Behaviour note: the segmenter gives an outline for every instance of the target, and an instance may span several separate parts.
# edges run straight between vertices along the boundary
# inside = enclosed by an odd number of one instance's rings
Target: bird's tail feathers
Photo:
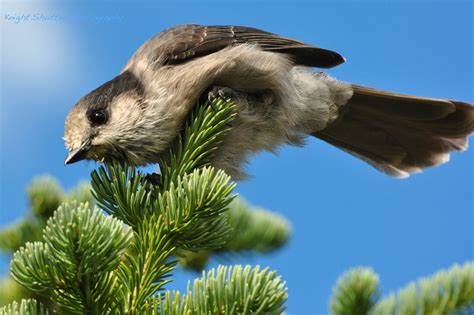
[[[340,148],[365,161],[386,174],[400,178],[408,177],[410,173],[419,172],[424,168],[444,163],[449,160],[451,151],[462,151],[467,149],[468,143],[467,138],[474,130],[474,105],[464,102],[417,97],[378,90],[356,85],[352,85],[354,94],[347,104],[341,108],[341,113],[338,119],[323,130],[313,133],[314,136]]]

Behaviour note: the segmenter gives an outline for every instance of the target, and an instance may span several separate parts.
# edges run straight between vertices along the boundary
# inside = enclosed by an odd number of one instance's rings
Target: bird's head
[[[131,72],[125,71],[120,75],[84,96],[71,110],[66,119],[64,140],[69,153],[64,164],[70,164],[85,159],[101,161],[107,161],[116,160],[133,164],[144,164],[149,161],[149,157],[144,156],[147,146],[155,145],[148,129],[153,127],[146,115],[147,104],[142,84]]]

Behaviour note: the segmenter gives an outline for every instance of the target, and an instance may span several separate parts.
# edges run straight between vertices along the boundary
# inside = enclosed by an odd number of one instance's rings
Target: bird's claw
[[[213,100],[220,97],[221,98],[226,101],[228,101],[231,99],[232,91],[233,93],[232,89],[226,87],[216,86],[215,86],[211,88],[211,89],[207,94],[209,102],[213,103],[212,102]]]
[[[207,93],[207,95],[208,101],[211,107],[214,112],[217,112],[218,110],[215,106],[213,101],[217,98],[220,98],[227,102],[232,100],[234,95],[235,98],[237,96],[236,92],[230,88],[226,87],[217,86],[213,86]],[[227,124],[228,128],[233,126],[233,122]]]
[[[161,183],[161,175],[156,173],[152,173],[150,174],[146,174],[146,175],[143,179],[143,184],[147,185],[151,185],[152,187],[159,186]]]

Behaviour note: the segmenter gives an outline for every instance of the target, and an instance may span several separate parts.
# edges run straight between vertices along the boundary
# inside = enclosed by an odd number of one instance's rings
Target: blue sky
[[[469,1],[404,1],[250,2],[207,1],[191,2],[80,2],[3,1],[2,5],[1,84],[0,226],[22,217],[26,209],[25,188],[34,176],[46,173],[56,176],[67,189],[82,179],[87,179],[95,163],[80,163],[66,167],[62,164],[66,153],[62,142],[63,122],[69,108],[84,94],[117,75],[130,56],[144,41],[165,28],[181,23],[230,24],[252,26],[338,51],[347,58],[347,63],[328,72],[339,79],[389,90],[425,96],[473,101],[473,4]],[[267,265],[284,275],[289,287],[288,314],[323,314],[327,312],[327,302],[336,279],[347,269],[361,265],[373,267],[380,276],[384,293],[400,288],[410,281],[473,258],[473,150],[452,156],[450,163],[404,180],[397,180],[384,176],[360,161],[320,141],[309,139],[306,148],[282,148],[278,155],[264,154],[254,158],[248,169],[253,178],[238,185],[237,191],[250,202],[284,215],[293,225],[291,242],[283,249],[267,256],[243,257],[234,262]],[[178,270],[177,279],[172,288],[184,288],[186,280],[198,275]],[[32,21],[34,14],[57,15],[62,19],[50,21]],[[30,20],[16,23],[6,18],[30,13]],[[6,272],[8,259],[2,258],[0,272]]]

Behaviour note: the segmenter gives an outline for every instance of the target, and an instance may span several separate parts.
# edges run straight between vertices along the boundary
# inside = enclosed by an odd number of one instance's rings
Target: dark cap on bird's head
[[[126,65],[122,74],[82,98],[69,113],[65,127],[65,142],[70,153],[65,162],[69,164],[83,159],[114,160],[135,165],[155,163],[180,132],[185,118],[205,92],[217,88],[225,88],[238,108],[238,120],[214,157],[213,164],[235,177],[242,177],[241,166],[249,155],[264,150],[273,151],[281,144],[301,144],[301,138],[307,135],[315,136],[352,154],[387,174],[401,178],[425,168],[447,162],[451,151],[467,150],[467,139],[474,130],[474,107],[470,103],[405,95],[356,85],[334,79],[327,74],[307,70],[308,67],[330,68],[343,63],[345,59],[337,52],[250,27],[217,25],[183,25],[169,29],[150,39],[139,48]]]
[[[119,150],[116,139],[120,135],[120,131],[127,127],[133,120],[133,108],[139,109],[142,104],[143,87],[135,75],[128,71],[123,72],[123,73],[94,90],[79,100],[77,104],[72,108],[67,117],[65,124],[65,131],[64,140],[69,152],[64,164],[71,164],[78,161],[86,159],[103,160],[106,155],[117,154]],[[124,124],[120,123],[125,120],[130,122]],[[107,154],[101,155],[107,151]]]

